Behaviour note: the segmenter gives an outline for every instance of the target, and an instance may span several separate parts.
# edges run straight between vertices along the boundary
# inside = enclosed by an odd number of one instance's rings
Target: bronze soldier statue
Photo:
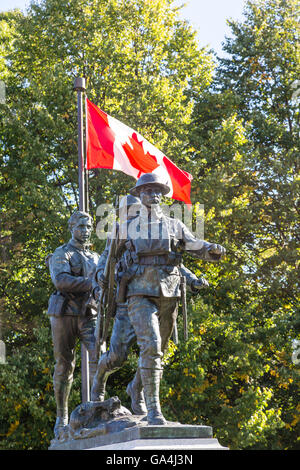
[[[126,253],[128,267],[126,296],[128,316],[133,329],[140,351],[138,370],[140,374],[146,404],[148,425],[162,425],[167,423],[162,413],[159,398],[159,388],[162,369],[162,362],[163,352],[171,336],[176,321],[179,300],[181,295],[181,269],[183,251],[198,258],[210,261],[218,261],[225,253],[225,249],[219,245],[195,238],[183,223],[177,219],[166,217],[160,207],[162,195],[166,195],[170,190],[167,184],[162,183],[156,174],[145,174],[140,177],[135,186],[131,191],[132,195],[141,198],[141,210],[138,216],[120,225],[120,233],[117,245],[120,253],[124,249]]]
[[[91,401],[103,401],[105,396],[106,383],[109,376],[120,368],[127,359],[130,348],[136,341],[136,335],[128,315],[128,305],[126,301],[125,290],[127,286],[129,279],[128,275],[130,267],[128,261],[129,252],[125,249],[117,264],[116,274],[117,288],[117,295],[116,312],[111,336],[109,346],[109,350],[100,357],[91,392]],[[145,415],[147,412],[144,400],[143,389],[139,367],[133,379],[128,385],[126,390],[131,399],[131,407],[134,414],[141,415]],[[136,217],[141,205],[140,200],[133,196],[129,195],[121,200],[120,207],[120,218],[121,224]],[[196,293],[202,288],[208,286],[206,279],[199,279],[189,270],[184,265],[180,266],[181,275],[185,276],[186,282],[191,292]],[[96,272],[96,279],[102,290],[108,286],[105,280],[104,273],[111,241],[109,238],[104,251],[99,259]],[[163,351],[167,348],[168,344],[164,344]]]
[[[57,411],[57,415],[54,432],[57,438],[62,428],[68,424],[68,400],[73,380],[73,374],[75,366],[75,347],[77,338],[83,342],[89,352],[90,379],[92,382],[97,364],[97,359],[95,353],[95,341],[94,332],[97,307],[93,294],[93,285],[92,280],[95,274],[97,264],[99,257],[96,253],[90,251],[88,243],[91,235],[92,227],[91,217],[86,212],[78,211],[69,218],[69,226],[72,236],[69,242],[59,247],[47,259],[51,277],[56,290],[51,296],[49,300],[48,312],[50,319],[55,361],[53,380]]]

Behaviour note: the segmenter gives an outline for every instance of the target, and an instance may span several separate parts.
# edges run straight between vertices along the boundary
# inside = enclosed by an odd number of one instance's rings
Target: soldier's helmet
[[[149,185],[154,185],[159,187],[162,193],[162,195],[165,195],[169,193],[171,189],[169,186],[161,181],[161,177],[160,176],[154,173],[146,173],[141,176],[134,187],[130,189],[129,193],[134,196],[139,196],[141,190],[144,186]]]

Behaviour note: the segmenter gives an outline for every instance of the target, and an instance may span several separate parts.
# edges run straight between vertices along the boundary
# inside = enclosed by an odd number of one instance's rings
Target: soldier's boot
[[[126,393],[128,394],[131,399],[131,408],[134,414],[139,415],[147,415],[147,410],[144,397],[142,380],[141,379],[140,369],[138,368],[134,377],[132,381],[128,385],[126,389]]]
[[[105,397],[106,383],[109,376],[111,372],[108,368],[106,355],[103,355],[98,363],[97,370],[94,376],[91,391],[91,401],[104,401]]]
[[[147,420],[149,425],[163,425],[167,424],[167,423],[161,411],[160,403],[159,398],[159,389],[161,373],[161,370],[153,369],[141,369],[141,375],[142,381],[144,388],[144,392],[147,410]]]
[[[54,428],[54,432],[55,438],[59,438],[60,433],[64,427],[68,425],[68,401],[71,388],[72,384],[72,381],[68,382],[62,382],[54,381],[54,392],[56,403],[57,415],[55,424]]]

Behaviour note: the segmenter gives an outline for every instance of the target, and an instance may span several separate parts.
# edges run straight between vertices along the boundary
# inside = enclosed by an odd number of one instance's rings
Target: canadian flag
[[[150,143],[137,132],[121,122],[105,113],[89,100],[87,99],[86,103],[87,117],[87,169],[102,168],[118,170],[137,179],[144,173],[155,173],[160,176],[162,183],[168,184],[171,189],[167,196],[183,201],[187,204],[191,204],[190,195],[192,175],[180,169],[159,150]]]

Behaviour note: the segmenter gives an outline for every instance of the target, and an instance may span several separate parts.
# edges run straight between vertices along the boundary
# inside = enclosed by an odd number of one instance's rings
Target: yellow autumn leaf
[[[19,420],[17,420],[13,423],[11,423],[10,427],[6,435],[7,437],[9,436],[16,430],[20,423]]]

